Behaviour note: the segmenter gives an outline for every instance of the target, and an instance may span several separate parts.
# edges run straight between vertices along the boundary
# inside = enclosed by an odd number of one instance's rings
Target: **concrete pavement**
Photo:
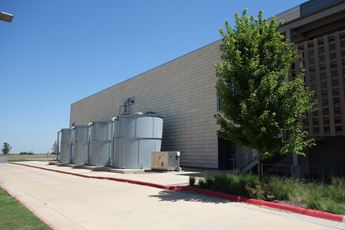
[[[344,224],[263,208],[241,203],[236,203],[185,192],[167,191],[150,187],[111,181],[84,178],[15,165],[7,164],[0,164],[0,186],[5,188],[14,196],[46,222],[56,229],[174,229],[295,229],[345,229]],[[119,176],[144,176],[139,174],[131,175],[115,174]],[[174,179],[175,183],[182,183],[184,179]],[[83,173],[107,173],[105,172],[91,172],[87,170]],[[154,180],[156,176],[152,175],[150,180]],[[81,169],[68,169],[77,170],[80,174]],[[169,182],[166,175],[164,181]],[[189,177],[181,176],[183,178]]]

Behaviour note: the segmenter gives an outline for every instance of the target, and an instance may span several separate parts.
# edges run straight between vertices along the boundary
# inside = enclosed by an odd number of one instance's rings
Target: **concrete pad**
[[[110,168],[106,168],[108,169],[107,171],[116,173],[127,174],[132,174],[145,173],[145,170],[143,169],[122,169]]]
[[[345,224],[313,218],[296,214],[282,212],[241,203],[236,203],[186,192],[168,191],[150,187],[112,181],[84,178],[11,164],[0,164],[0,185],[4,187],[38,215],[56,229],[184,229],[284,229],[345,229]],[[133,174],[118,174],[129,176]],[[78,171],[83,169],[73,169]],[[137,176],[142,174],[134,174]]]
[[[24,163],[22,162],[17,162],[19,163],[51,169],[72,173],[76,173],[89,176],[97,176],[110,177],[124,179],[137,180],[151,183],[155,183],[165,185],[189,185],[189,175],[196,174],[198,172],[177,172],[173,171],[163,172],[134,173],[130,174],[131,173],[117,173],[105,171],[98,171],[87,169],[84,167],[80,168],[66,167],[61,167],[53,165],[49,165],[47,162],[37,161],[28,161]]]

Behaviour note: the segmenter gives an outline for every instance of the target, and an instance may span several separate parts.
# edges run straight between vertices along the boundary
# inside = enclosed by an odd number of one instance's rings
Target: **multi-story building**
[[[134,102],[128,107],[129,112],[148,111],[153,111],[164,117],[163,150],[181,151],[181,166],[228,169],[234,167],[233,154],[244,149],[218,139],[217,134],[218,127],[214,115],[217,111],[218,103],[215,85],[217,80],[214,66],[220,59],[219,45],[221,41],[217,41],[208,45],[106,89],[72,104],[71,111],[70,123],[85,124],[92,121],[109,119],[114,116],[119,115],[119,109],[129,97]],[[291,71],[290,78],[294,77],[297,71],[304,67],[306,85],[316,92],[316,96],[319,106],[317,111],[309,113],[304,120],[305,126],[311,136],[317,139],[318,145],[310,151],[303,164],[307,171],[313,170],[338,170],[338,174],[345,173],[345,109],[345,2],[341,0],[312,0],[277,15],[277,19],[285,21],[280,31],[285,34],[288,40],[294,44],[298,51],[299,57]]]
[[[284,25],[281,30],[294,45],[298,51],[298,59],[292,67],[290,78],[294,78],[295,74],[303,68],[305,71],[305,85],[314,91],[318,104],[318,110],[307,114],[304,120],[304,125],[310,136],[316,139],[317,146],[313,148],[309,151],[307,164],[310,165],[309,170],[320,174],[328,174],[345,175],[345,79],[345,1],[341,0],[313,0],[304,3],[284,13],[289,16],[289,19]]]

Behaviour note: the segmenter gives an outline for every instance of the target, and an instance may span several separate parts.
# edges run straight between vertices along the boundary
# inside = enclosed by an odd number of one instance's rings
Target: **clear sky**
[[[130,0],[126,1],[106,0],[29,0],[0,0],[0,11],[10,12],[15,16],[12,24],[0,22],[0,139],[0,143],[9,142],[13,148],[11,152],[30,151],[45,153],[50,150],[59,129],[69,125],[70,104],[96,92],[214,41],[220,39],[218,31],[227,19],[233,23],[233,12],[247,8],[249,14],[256,14],[261,9],[267,18],[297,5],[304,1],[296,0],[281,1],[275,0],[164,0]]]

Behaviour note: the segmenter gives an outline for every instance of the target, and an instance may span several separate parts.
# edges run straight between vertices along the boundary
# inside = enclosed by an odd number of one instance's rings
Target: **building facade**
[[[216,133],[218,128],[213,116],[217,111],[216,80],[214,66],[219,60],[219,41],[183,56],[125,81],[79,101],[71,105],[71,116],[70,123],[85,124],[92,121],[109,119],[120,114],[119,109],[125,102],[129,98],[133,98],[134,102],[128,108],[130,113],[152,111],[164,117],[162,150],[171,151],[181,151],[181,164],[185,166],[213,168],[218,168],[218,164],[217,137]]]
[[[238,150],[230,143],[217,139],[217,133],[218,127],[214,118],[218,105],[215,85],[217,80],[214,65],[220,60],[219,41],[213,43],[127,80],[76,102],[71,105],[70,124],[86,124],[91,121],[107,119],[119,115],[121,107],[129,97],[134,101],[128,108],[130,113],[152,111],[164,117],[164,124],[162,150],[171,151],[181,151],[181,166],[216,168],[233,168],[232,155]],[[313,156],[320,156],[320,159],[306,165],[320,164],[331,155],[336,159],[344,159],[345,153],[345,62],[345,2],[341,0],[312,0],[277,15],[278,20],[285,20],[284,24],[280,29],[289,41],[293,43],[298,51],[299,57],[293,66],[289,77],[292,79],[301,68],[305,69],[305,85],[316,92],[316,98],[319,104],[319,110],[305,115],[304,124],[310,135],[318,140],[322,146],[335,142],[337,147],[333,149],[333,153],[322,156],[320,148],[313,148],[309,155],[308,162],[312,162]],[[336,160],[340,168],[345,167]]]

